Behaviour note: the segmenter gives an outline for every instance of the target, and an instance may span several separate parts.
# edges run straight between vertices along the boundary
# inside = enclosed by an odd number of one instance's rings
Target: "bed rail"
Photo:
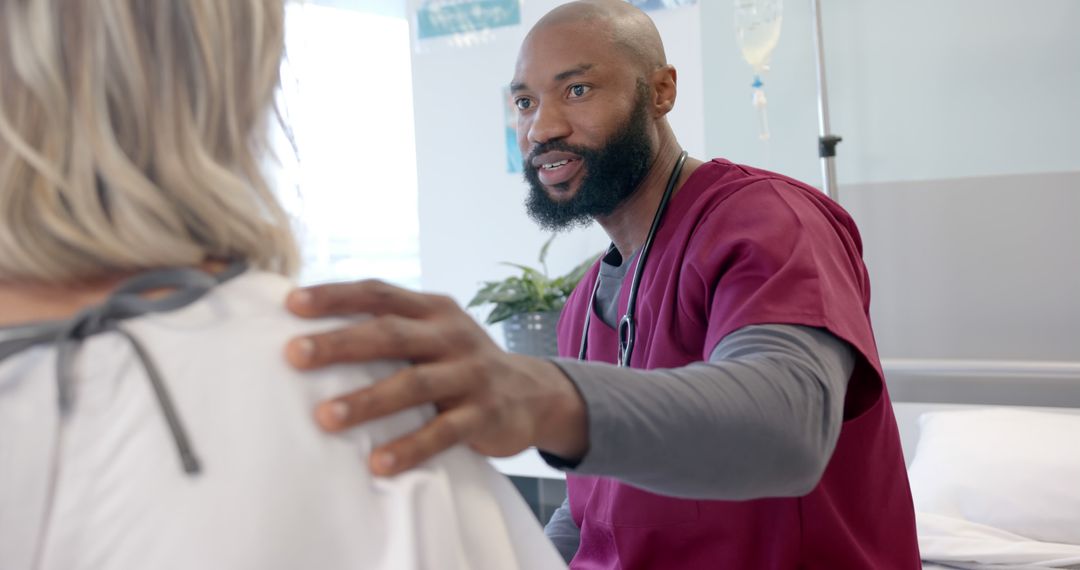
[[[891,399],[895,402],[1027,406],[1066,408],[1080,408],[1080,362],[1023,361],[1019,360],[973,360],[883,359],[882,364]]]

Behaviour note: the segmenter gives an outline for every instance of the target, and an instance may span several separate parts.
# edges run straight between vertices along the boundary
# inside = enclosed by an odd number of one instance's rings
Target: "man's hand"
[[[584,402],[572,383],[551,361],[509,354],[499,349],[473,319],[447,297],[410,292],[375,280],[313,287],[293,291],[286,302],[290,311],[303,318],[368,313],[375,318],[333,332],[292,339],[285,348],[288,361],[299,369],[313,369],[336,363],[391,359],[408,361],[409,365],[370,387],[321,403],[316,410],[316,420],[327,431],[338,431],[418,405],[434,403],[438,411],[437,416],[421,429],[376,449],[369,460],[372,471],[379,476],[397,474],[462,441],[478,452],[490,456],[510,456],[532,445],[568,459],[580,458],[587,450],[587,426]]]

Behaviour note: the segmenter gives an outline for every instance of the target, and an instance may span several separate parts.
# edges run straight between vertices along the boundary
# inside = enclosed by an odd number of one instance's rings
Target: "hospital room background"
[[[831,131],[843,137],[836,156],[838,199],[859,224],[872,283],[872,319],[897,413],[918,507],[933,510],[938,503],[987,505],[1011,493],[1016,513],[997,507],[976,521],[1038,542],[1080,544],[1080,259],[1080,4],[1074,0],[913,0],[823,0],[820,9]],[[312,0],[290,7],[283,108],[297,148],[282,163],[282,191],[302,225],[306,282],[376,277],[417,289],[450,294],[464,306],[484,281],[504,278],[516,271],[500,262],[534,264],[547,235],[528,219],[523,206],[526,189],[507,142],[507,89],[519,44],[530,25],[559,0],[521,0],[516,21],[475,32],[440,35],[418,31],[415,17],[438,0]],[[678,73],[679,98],[670,123],[691,156],[724,158],[784,173],[821,187],[812,1],[784,1],[781,35],[763,79],[768,99],[769,140],[763,142],[751,100],[753,71],[739,54],[731,0],[684,0],[651,12]],[[563,499],[561,478],[532,454],[495,462],[515,482],[542,519]],[[595,226],[557,235],[546,260],[551,274],[563,273],[608,245],[602,230]],[[949,415],[941,411],[993,410],[1006,415]],[[933,547],[946,552],[951,544],[943,533]],[[497,324],[489,329],[498,343],[504,339]]]

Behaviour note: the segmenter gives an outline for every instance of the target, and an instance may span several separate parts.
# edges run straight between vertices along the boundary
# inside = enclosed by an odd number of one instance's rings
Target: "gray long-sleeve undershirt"
[[[697,499],[732,500],[805,495],[815,487],[839,438],[847,383],[854,366],[854,352],[847,344],[824,329],[782,324],[747,326],[728,335],[713,349],[709,361],[675,369],[644,371],[565,359],[554,361],[577,386],[587,405],[590,449],[576,465],[545,455],[550,464],[576,474],[609,476],[655,493]],[[616,320],[619,286],[630,262],[617,267],[605,263],[601,268],[601,284],[596,300],[597,316],[609,323]],[[579,533],[565,500],[544,529],[568,562],[577,550]]]

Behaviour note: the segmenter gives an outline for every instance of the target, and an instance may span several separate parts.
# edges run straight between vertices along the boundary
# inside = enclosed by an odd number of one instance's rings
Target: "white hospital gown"
[[[396,365],[343,366],[306,374],[293,371],[282,358],[284,343],[293,335],[336,327],[341,321],[302,321],[289,316],[282,307],[290,282],[276,275],[250,271],[223,284],[192,305],[170,313],[140,317],[123,324],[143,343],[159,368],[203,467],[196,477],[183,473],[174,442],[145,373],[129,342],[116,334],[101,334],[84,341],[75,361],[74,410],[61,421],[57,405],[55,348],[34,348],[0,363],[0,570],[250,569],[541,569],[565,567],[511,484],[479,456],[460,446],[395,479],[372,477],[365,464],[372,446],[417,428],[433,412],[428,408],[414,409],[333,437],[318,431],[311,415],[316,401],[363,386],[391,373]]]

